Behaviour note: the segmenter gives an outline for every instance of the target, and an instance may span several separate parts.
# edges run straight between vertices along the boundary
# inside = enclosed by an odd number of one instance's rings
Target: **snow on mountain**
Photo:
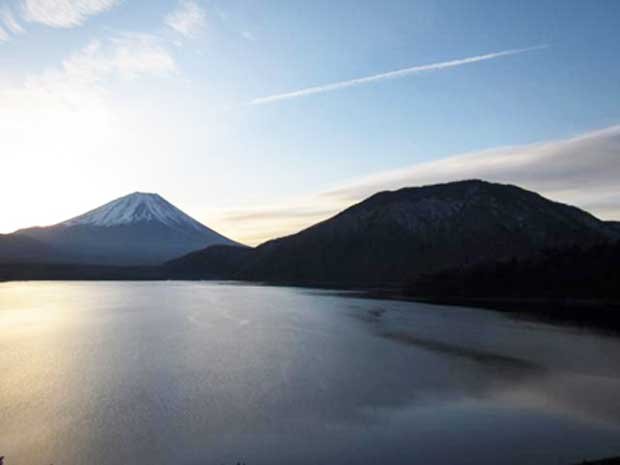
[[[148,193],[136,192],[112,201],[100,207],[61,223],[62,226],[89,225],[106,227],[143,222],[158,222],[174,228],[184,229],[189,228],[201,232],[208,228],[192,218],[156,193]]]
[[[196,221],[157,194],[136,192],[117,199],[88,212],[52,226],[31,228],[17,231],[21,234],[49,245],[60,254],[55,260],[70,263],[106,264],[117,265],[147,265],[158,264],[193,251],[213,245],[241,245]]]

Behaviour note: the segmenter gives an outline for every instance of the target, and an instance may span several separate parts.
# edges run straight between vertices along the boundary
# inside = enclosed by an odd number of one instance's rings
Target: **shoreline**
[[[481,297],[435,296],[416,295],[405,291],[404,287],[375,287],[336,283],[311,283],[275,282],[235,280],[236,283],[271,286],[281,286],[318,289],[337,292],[348,291],[352,297],[375,299],[393,300],[460,307],[469,307],[485,309],[509,314],[516,318],[609,331],[615,334],[620,333],[620,301],[600,299],[538,297]],[[171,274],[158,267],[129,267],[86,265],[52,265],[0,265],[0,283],[44,281],[83,281],[87,282],[100,281],[138,282],[151,281],[224,281],[220,279],[199,279]]]
[[[616,334],[620,333],[620,301],[596,299],[560,298],[528,297],[517,298],[511,297],[440,297],[418,296],[387,290],[375,290],[365,293],[365,297],[371,298],[408,301],[447,306],[480,308],[509,314],[520,319],[604,330]]]

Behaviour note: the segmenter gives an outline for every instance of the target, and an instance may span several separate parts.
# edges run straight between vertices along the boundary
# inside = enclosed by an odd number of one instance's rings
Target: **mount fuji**
[[[155,265],[188,252],[213,245],[240,245],[204,225],[177,208],[158,194],[136,192],[117,199],[88,212],[52,226],[23,229],[15,232],[18,236],[32,239],[51,247],[56,253],[52,258],[45,256],[45,261],[115,265]]]

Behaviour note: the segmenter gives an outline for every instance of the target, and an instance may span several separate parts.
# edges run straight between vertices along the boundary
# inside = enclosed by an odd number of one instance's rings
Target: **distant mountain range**
[[[448,270],[471,268],[481,264],[535,258],[545,251],[575,246],[587,247],[620,239],[620,226],[615,222],[604,222],[577,208],[549,200],[535,193],[514,186],[472,180],[444,184],[380,192],[327,220],[292,235],[269,241],[254,248],[242,246],[199,223],[156,194],[135,193],[116,200],[85,214],[50,227],[24,229],[10,235],[0,236],[0,279],[29,279],[70,279],[84,275],[86,268],[72,267],[67,264],[112,265],[104,268],[88,267],[88,275],[96,279],[177,279],[238,279],[273,283],[330,286],[402,286],[415,281],[418,277]],[[118,266],[139,266],[129,270]]]
[[[157,194],[137,192],[115,200],[84,214],[52,226],[22,229],[13,234],[0,237],[0,262],[43,262],[118,265],[156,265],[194,250],[218,244],[239,245],[190,217]]]
[[[489,261],[497,261],[534,256],[542,250],[579,244],[583,246],[613,240],[620,237],[618,229],[577,208],[548,200],[538,194],[513,186],[473,180],[379,193],[327,220],[295,234],[267,242],[253,249],[241,249],[234,247],[210,247],[166,263],[167,268],[177,275],[189,277],[220,277],[271,282],[319,285],[346,284],[370,286],[406,283],[422,273],[431,273],[460,266],[471,266]]]

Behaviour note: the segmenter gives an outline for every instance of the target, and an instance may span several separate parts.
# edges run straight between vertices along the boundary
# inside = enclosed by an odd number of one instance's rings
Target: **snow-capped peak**
[[[209,229],[180,210],[156,193],[135,192],[112,201],[100,207],[61,223],[62,226],[89,225],[106,227],[145,222],[158,222],[174,228],[191,229],[202,232]]]

